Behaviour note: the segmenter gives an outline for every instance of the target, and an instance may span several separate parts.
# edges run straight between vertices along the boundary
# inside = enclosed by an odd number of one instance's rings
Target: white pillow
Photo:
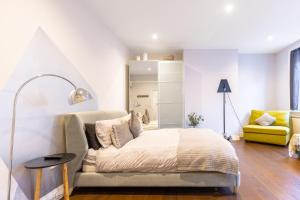
[[[129,115],[123,117],[110,120],[106,120],[96,121],[95,125],[96,129],[96,135],[99,142],[103,147],[104,148],[106,148],[113,144],[112,143],[111,135],[113,132],[113,125],[119,125],[129,121],[131,117],[130,113]]]
[[[255,120],[256,123],[262,126],[268,126],[272,124],[276,121],[276,118],[272,116],[268,113],[264,113],[264,114]]]

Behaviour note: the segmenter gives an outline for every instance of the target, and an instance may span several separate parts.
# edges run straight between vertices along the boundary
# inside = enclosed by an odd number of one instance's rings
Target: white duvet
[[[175,172],[198,171],[215,171],[225,173],[238,174],[238,159],[234,149],[230,143],[214,132],[209,129],[163,129],[157,130],[146,131],[137,138],[129,142],[120,149],[115,148],[113,145],[104,149],[100,149],[96,151],[90,150],[88,154],[96,158],[96,166],[95,170],[98,172]],[[83,166],[83,171],[88,171],[88,166]]]

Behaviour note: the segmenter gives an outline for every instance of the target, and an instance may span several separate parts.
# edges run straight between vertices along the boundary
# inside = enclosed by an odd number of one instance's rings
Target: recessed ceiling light
[[[271,41],[270,42],[274,40],[274,37],[271,35],[270,34],[267,38],[267,41]]]
[[[152,35],[152,40],[157,40],[158,39],[158,35],[155,33],[153,34]]]
[[[150,71],[153,69],[150,67],[148,67],[147,70]]]
[[[234,5],[232,4],[227,4],[224,8],[225,12],[228,13],[232,13],[232,12],[234,9]]]

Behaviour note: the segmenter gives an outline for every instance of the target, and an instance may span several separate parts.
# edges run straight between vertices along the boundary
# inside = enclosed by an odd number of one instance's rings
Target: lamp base
[[[227,133],[223,133],[223,135],[224,139],[229,140],[227,141],[232,142],[232,136],[230,135],[225,134]]]

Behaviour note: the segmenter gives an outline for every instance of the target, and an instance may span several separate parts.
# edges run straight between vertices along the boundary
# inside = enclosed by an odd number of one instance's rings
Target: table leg
[[[39,200],[40,198],[41,182],[42,173],[42,169],[37,169],[36,180],[35,191],[34,196],[34,200]]]
[[[64,192],[64,198],[65,200],[69,200],[69,190],[68,179],[68,175],[67,164],[65,164],[67,163],[63,164],[63,176]]]

